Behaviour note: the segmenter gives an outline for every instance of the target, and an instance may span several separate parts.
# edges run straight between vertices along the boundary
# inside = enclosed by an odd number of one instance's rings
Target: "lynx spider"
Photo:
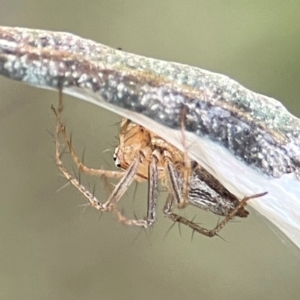
[[[55,160],[57,166],[70,183],[78,189],[88,200],[91,206],[98,210],[107,212],[111,211],[116,214],[120,222],[129,225],[134,225],[147,228],[153,225],[156,220],[156,205],[158,197],[158,181],[162,180],[163,185],[167,187],[168,193],[167,199],[163,210],[164,214],[174,222],[179,222],[208,237],[213,237],[235,216],[245,217],[249,214],[244,208],[248,200],[263,196],[267,193],[262,193],[246,197],[240,201],[232,194],[216,179],[196,163],[189,160],[186,151],[182,152],[158,136],[139,125],[134,123],[127,119],[122,119],[119,137],[120,143],[115,151],[114,158],[116,166],[121,168],[125,171],[115,171],[90,168],[84,165],[76,154],[67,135],[65,127],[61,121],[60,117],[62,110],[62,93],[60,90],[59,104],[57,109],[51,106],[56,118],[55,147]],[[61,158],[59,138],[61,134],[75,164],[81,172],[94,176],[104,176],[108,178],[121,178],[113,190],[106,202],[102,203],[72,175],[68,171],[63,164]],[[118,202],[134,180],[138,182],[147,181],[148,185],[147,213],[145,219],[127,219],[120,211],[117,206]],[[190,204],[226,217],[213,229],[208,230],[172,211],[175,203],[179,209]],[[197,201],[189,199],[193,192],[208,188],[210,194],[206,195],[206,201],[216,202],[214,192],[220,195],[226,205],[220,211],[205,205],[205,201]],[[180,122],[184,131],[184,117]],[[196,181],[197,189],[192,187]]]

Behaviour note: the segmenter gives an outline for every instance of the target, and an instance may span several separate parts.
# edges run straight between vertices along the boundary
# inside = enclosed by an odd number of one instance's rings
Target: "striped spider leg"
[[[212,237],[218,233],[234,216],[247,217],[248,211],[244,208],[248,200],[266,195],[262,193],[243,198],[240,202],[237,197],[231,193],[216,179],[194,161],[185,162],[185,154],[155,134],[136,124],[127,119],[123,119],[121,124],[120,137],[119,135],[120,143],[115,151],[114,158],[116,166],[126,170],[131,163],[135,156],[135,152],[143,150],[144,158],[137,171],[138,176],[148,181],[148,199],[146,225],[151,225],[155,222],[157,194],[157,184],[160,179],[167,188],[168,192],[167,200],[164,208],[164,214],[174,222],[179,222],[204,235]],[[210,230],[206,229],[191,221],[177,214],[172,211],[175,203],[178,208],[182,208],[189,204],[221,216],[226,216],[214,229]],[[187,204],[183,198],[185,190],[188,190]],[[182,186],[188,182],[189,186],[186,189]],[[187,181],[185,178],[187,173],[189,177]],[[190,172],[185,171],[189,166]]]
[[[134,179],[139,180],[136,177],[137,169],[144,158],[142,152],[135,152],[135,155],[125,171],[114,171],[90,168],[83,164],[76,154],[69,139],[68,139],[65,127],[62,122],[60,117],[63,108],[62,103],[62,93],[60,92],[58,108],[51,107],[55,115],[56,119],[55,144],[55,161],[57,166],[67,180],[87,198],[91,206],[100,211],[112,211],[118,215],[120,220],[125,222],[123,223],[128,223],[117,208],[117,203],[121,198]],[[87,189],[65,168],[61,159],[61,146],[59,140],[61,134],[74,162],[80,171],[89,175],[98,176],[104,176],[108,178],[120,178],[120,180],[113,190],[106,202],[102,203],[94,196],[94,194]],[[144,226],[145,221],[131,220],[130,225]]]

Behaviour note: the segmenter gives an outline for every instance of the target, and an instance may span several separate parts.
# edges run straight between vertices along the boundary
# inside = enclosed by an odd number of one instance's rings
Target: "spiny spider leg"
[[[167,180],[167,185],[169,192],[163,211],[173,222],[181,223],[202,234],[206,236],[211,237],[215,236],[237,213],[240,209],[247,205],[247,201],[251,199],[261,197],[267,194],[267,192],[262,193],[246,197],[244,197],[232,211],[219,223],[217,225],[214,229],[210,230],[206,229],[191,221],[179,215],[172,212],[173,204],[176,203],[179,209],[182,202],[182,197],[181,189],[185,188],[181,185],[186,182],[184,179],[179,177],[176,169],[174,165],[171,160],[171,157],[169,152],[165,150],[163,153],[163,163]],[[184,178],[184,171],[182,176]],[[188,186],[188,191],[190,187]]]
[[[174,222],[178,222],[183,224],[189,227],[194,231],[196,231],[208,237],[212,237],[218,234],[219,231],[235,216],[239,209],[247,205],[247,201],[251,199],[261,197],[267,194],[267,192],[263,192],[265,193],[262,193],[246,197],[244,197],[231,213],[226,216],[214,229],[210,230],[207,229],[202,227],[195,223],[179,215],[172,212],[172,207],[174,200],[174,199],[173,195],[169,196],[165,205],[164,209],[164,213]]]
[[[136,157],[131,163],[128,168],[125,172],[120,172],[123,176],[115,187],[107,201],[103,204],[87,189],[74,177],[71,175],[63,165],[61,158],[59,138],[59,134],[61,133],[64,126],[60,120],[59,116],[63,108],[61,98],[62,94],[60,90],[60,98],[58,108],[56,109],[52,106],[51,108],[56,116],[55,146],[55,158],[56,164],[62,173],[73,186],[79,190],[88,200],[91,206],[101,211],[112,211],[118,215],[119,217],[120,213],[116,205],[134,179],[136,173],[140,163],[143,158],[142,154],[136,155]]]
[[[125,175],[123,171],[113,171],[109,170],[97,169],[85,166],[75,153],[75,151],[72,146],[70,141],[67,136],[65,128],[65,126],[64,125],[61,129],[61,131],[62,135],[66,143],[72,158],[74,162],[77,166],[80,171],[86,174],[93,176],[105,176],[109,178],[120,178]]]
[[[177,186],[177,188],[173,189],[172,192],[174,194],[175,200],[179,209],[185,208],[188,204],[191,175],[193,171],[191,161],[188,156],[188,147],[186,146],[185,135],[185,123],[186,109],[184,106],[181,111],[180,122],[182,143],[184,148],[184,152],[181,152],[173,146],[165,141],[157,135],[153,134],[151,136],[151,140],[152,144],[161,149],[163,149],[162,158],[166,176],[168,177],[168,181],[173,183],[170,188]],[[176,174],[179,172],[181,175],[181,182],[177,184],[177,180],[175,180]]]
[[[56,117],[57,123],[60,127],[60,131],[67,146],[74,162],[77,166],[80,171],[86,174],[93,176],[105,176],[109,178],[120,178],[125,175],[123,171],[114,171],[99,169],[92,168],[85,166],[76,154],[75,151],[72,146],[71,142],[66,133],[66,130],[60,118],[60,114],[62,110],[62,101],[60,101],[59,108],[56,110],[53,106],[52,110],[54,111]]]
[[[148,171],[148,184],[147,205],[147,221],[151,226],[156,220],[156,208],[158,196],[158,182],[159,180],[158,175],[158,171],[157,166],[158,160],[156,156],[156,155],[155,151],[152,156]]]
[[[61,124],[57,122],[56,126],[55,139],[55,159],[57,167],[58,167],[67,180],[85,196],[89,201],[91,206],[101,211],[105,211],[105,210],[102,203],[98,201],[98,199],[88,190],[82,185],[80,184],[78,180],[71,175],[63,165],[62,161],[61,160],[60,145],[59,140],[59,135],[61,127]],[[56,113],[55,107],[51,106],[52,110]],[[60,108],[58,108],[59,112]]]
[[[117,203],[126,191],[131,184],[134,179],[134,177],[137,172],[140,162],[141,155],[138,155],[129,166],[127,170],[124,173],[124,175],[115,187],[107,201],[107,202],[103,205],[108,207],[109,206],[117,204]]]
[[[152,156],[151,160],[148,167],[148,186],[147,209],[147,215],[145,219],[127,219],[119,210],[117,213],[120,222],[121,222],[127,225],[134,225],[142,227],[147,228],[153,225],[153,224],[156,220],[156,207],[158,196],[158,175],[157,164],[158,160],[154,153]]]
[[[178,177],[177,172],[169,156],[167,151],[164,151],[163,156],[163,163],[165,172],[167,179],[167,186],[169,191],[173,196],[173,200],[171,201],[175,201],[178,206],[182,201],[180,186],[181,184]]]

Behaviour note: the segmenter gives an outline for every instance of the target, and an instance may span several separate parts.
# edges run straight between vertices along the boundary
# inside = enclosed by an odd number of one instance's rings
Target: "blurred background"
[[[153,229],[146,232],[119,224],[113,215],[99,213],[92,208],[84,206],[86,200],[71,186],[60,189],[66,182],[55,167],[53,136],[55,121],[49,106],[56,104],[59,94],[26,86],[0,77],[0,100],[0,178],[2,195],[0,203],[0,299],[7,299],[232,299],[298,299],[300,291],[300,253],[288,240],[278,237],[278,232],[252,210],[249,218],[230,223],[220,234],[223,239],[216,237],[211,239],[195,234],[192,240],[190,229],[176,226],[167,232],[172,224],[161,212],[166,194],[162,192],[160,198],[158,220]],[[300,1],[202,1],[198,0],[182,1],[100,0],[96,1],[60,0],[43,1],[35,0],[0,0],[0,25],[5,26],[18,26],[70,32],[115,47],[146,56],[189,64],[227,75],[249,88],[282,101],[293,114],[300,116],[299,96],[300,34]],[[117,141],[119,117],[104,110],[70,97],[65,97],[64,121],[68,131],[73,133],[74,147],[80,155],[85,148],[85,164],[115,170],[112,157]],[[146,185],[138,185],[135,197],[133,185],[122,201],[126,213],[143,216],[146,206]],[[199,211],[188,211],[183,214],[192,218],[196,213],[196,221],[213,228],[219,218]],[[84,183],[96,186],[96,195],[103,200],[108,196],[99,179],[83,178]]]

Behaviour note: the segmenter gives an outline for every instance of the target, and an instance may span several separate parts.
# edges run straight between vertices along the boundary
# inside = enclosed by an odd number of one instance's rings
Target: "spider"
[[[220,182],[197,163],[189,160],[186,151],[181,151],[150,131],[126,118],[122,119],[119,137],[119,145],[115,150],[114,157],[115,165],[124,171],[115,171],[90,168],[84,165],[76,154],[67,135],[65,127],[60,118],[62,110],[62,94],[60,91],[60,101],[57,109],[51,106],[56,118],[55,149],[55,158],[56,164],[66,179],[82,193],[88,200],[91,206],[100,211],[114,212],[122,223],[129,225],[134,225],[146,228],[150,227],[156,222],[156,207],[158,196],[158,184],[159,180],[167,188],[168,194],[163,210],[164,214],[174,222],[181,223],[206,236],[213,237],[235,216],[245,217],[249,214],[245,208],[248,200],[264,196],[267,192],[244,197],[241,201],[224,187]],[[102,203],[74,177],[67,170],[62,163],[60,150],[59,135],[63,136],[63,140],[80,172],[96,176],[104,176],[108,178],[121,178],[111,193],[106,202]],[[138,182],[148,181],[147,206],[147,212],[145,219],[127,219],[116,206],[123,195],[134,180]],[[189,205],[206,210],[225,218],[210,230],[202,227],[192,221],[173,212],[174,205],[181,209]],[[180,122],[184,129],[184,121]]]

